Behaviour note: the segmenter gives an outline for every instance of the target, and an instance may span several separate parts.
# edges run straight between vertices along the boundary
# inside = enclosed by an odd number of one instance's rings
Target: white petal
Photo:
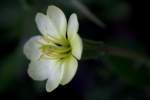
[[[76,14],[72,14],[69,19],[68,24],[67,34],[68,38],[70,38],[74,36],[76,34],[77,34],[79,26],[79,25]]]
[[[60,36],[57,31],[56,27],[54,26],[52,22],[48,16],[41,13],[38,13],[36,16],[35,20],[38,28],[41,33],[45,36],[48,36],[52,39],[56,38],[56,39],[60,38]]]
[[[57,88],[62,78],[63,72],[64,70],[62,66],[61,68],[61,62],[55,61],[54,60],[52,65],[54,65],[50,67],[50,70],[48,80],[46,84],[46,88],[47,92],[50,92]]]
[[[78,63],[76,59],[74,57],[70,56],[69,58],[65,59],[62,65],[62,66],[64,69],[64,71],[62,79],[60,84],[64,85],[70,82],[74,76],[77,70]]]
[[[62,9],[57,8],[59,7],[53,6],[49,6],[47,10],[47,14],[53,23],[53,26],[54,24],[57,29],[60,35],[65,36],[66,36],[66,29],[67,23],[66,18],[64,14],[61,10]]]
[[[74,35],[71,39],[69,39],[72,50],[72,55],[78,59],[79,60],[80,60],[82,55],[83,47],[82,41],[79,35],[78,34]]]
[[[44,80],[48,79],[48,78],[50,71],[49,67],[53,66],[49,60],[45,60],[39,59],[41,60],[31,61],[30,65],[29,63],[28,73],[29,75],[32,79],[37,80]]]
[[[41,54],[39,47],[40,49],[41,45],[39,42],[42,41],[42,37],[40,36],[35,36],[33,37],[26,42],[24,46],[23,51],[27,58],[31,60],[36,60],[40,58]]]
[[[72,14],[69,19],[68,26],[67,34],[68,38],[68,39],[70,42],[72,48],[72,52],[73,56],[74,56],[78,59],[82,58],[81,57],[82,50],[83,48],[82,41],[80,37],[77,33],[79,26],[76,14]]]

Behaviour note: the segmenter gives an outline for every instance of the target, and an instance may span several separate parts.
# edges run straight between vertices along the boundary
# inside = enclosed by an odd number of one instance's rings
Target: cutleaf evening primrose
[[[41,81],[46,80],[47,80],[46,84],[46,88],[47,92],[51,92],[59,86],[59,84],[64,85],[70,82],[74,76],[76,72],[78,64],[77,60],[81,59],[82,50],[83,48],[82,41],[80,37],[77,33],[78,31],[79,25],[76,14],[72,14],[69,19],[68,24],[67,23],[66,18],[63,12],[57,7],[52,5],[53,6],[49,6],[47,10],[47,14],[38,13],[36,16],[35,20],[38,28],[41,34],[42,35],[34,36],[25,43],[24,48],[24,53],[29,60],[31,61],[29,65],[28,72],[29,75],[32,79]]]

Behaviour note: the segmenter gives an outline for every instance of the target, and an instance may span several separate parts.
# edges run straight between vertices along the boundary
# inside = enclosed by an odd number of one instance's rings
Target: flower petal
[[[55,27],[57,28],[57,30],[59,33],[60,34],[65,37],[66,35],[66,29],[67,23],[66,18],[64,14],[61,10],[61,9],[58,8],[58,7],[51,5],[53,6],[49,6],[47,10],[47,14]]]
[[[74,76],[77,70],[78,63],[76,59],[72,56],[68,57],[70,58],[65,59],[61,67],[65,68],[64,69],[64,71],[62,79],[60,84],[64,85],[70,82]]]
[[[79,25],[76,14],[72,14],[69,19],[68,24],[67,34],[68,38],[72,38],[75,34],[77,34],[79,26]]]
[[[83,47],[82,41],[79,35],[77,33],[75,36],[74,34],[74,38],[73,36],[70,40],[69,39],[72,51],[72,55],[78,59],[79,60],[80,60],[82,55]]]
[[[27,58],[31,60],[36,60],[40,58],[41,54],[39,47],[40,49],[41,45],[41,44],[38,42],[43,41],[41,36],[35,36],[33,37],[26,42],[24,46],[23,51]]]
[[[31,78],[35,80],[44,80],[48,79],[48,78],[50,71],[49,67],[52,66],[53,66],[49,60],[45,60],[41,59],[39,60],[33,61],[29,64],[28,73]]]
[[[54,61],[51,63],[53,63],[51,67],[50,66],[50,70],[48,80],[46,84],[46,88],[47,92],[50,92],[57,88],[62,78],[63,72],[64,71],[63,66],[62,68],[60,64],[62,63],[60,62],[52,60]]]
[[[67,33],[68,39],[70,42],[72,48],[72,52],[73,56],[74,56],[78,59],[80,59],[81,58],[82,48],[83,50],[82,41],[80,37],[77,33],[79,26],[76,14],[72,14],[69,19],[68,26],[68,27]]]
[[[59,39],[60,37],[60,35],[58,33],[56,28],[49,17],[48,16],[41,13],[38,13],[36,16],[35,20],[38,28],[41,33],[45,36],[49,36],[49,38],[54,39],[54,38]]]

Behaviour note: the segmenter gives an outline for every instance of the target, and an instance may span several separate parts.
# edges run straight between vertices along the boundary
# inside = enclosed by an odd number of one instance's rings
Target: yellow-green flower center
[[[40,47],[41,53],[42,51],[42,56],[45,56],[52,59],[63,59],[67,57],[71,54],[71,47],[69,43],[69,41],[66,41],[62,44],[58,43],[53,43],[53,45],[48,43],[49,44],[45,44]]]

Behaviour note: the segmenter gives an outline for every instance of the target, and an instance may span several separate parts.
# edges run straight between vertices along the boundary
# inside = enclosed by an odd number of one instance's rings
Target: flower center
[[[55,43],[55,45],[46,44],[46,45],[41,46],[41,48],[40,48],[43,54],[41,55],[44,56],[45,58],[45,56],[52,59],[63,59],[70,55],[71,53],[71,47],[69,43],[67,45],[63,45]]]

